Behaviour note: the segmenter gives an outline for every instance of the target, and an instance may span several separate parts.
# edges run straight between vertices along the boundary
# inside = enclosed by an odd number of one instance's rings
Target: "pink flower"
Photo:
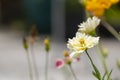
[[[70,59],[72,58],[67,57],[63,59],[57,59],[56,61],[56,65],[55,63],[56,68],[60,69],[61,68],[66,64],[70,65],[72,62],[79,62],[80,60],[80,58]]]
[[[60,59],[56,60],[56,66],[58,69],[62,68],[65,64],[64,60]]]

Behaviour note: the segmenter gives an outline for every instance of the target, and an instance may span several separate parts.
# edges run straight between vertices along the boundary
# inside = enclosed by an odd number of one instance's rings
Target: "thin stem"
[[[86,49],[85,51],[92,65],[93,67],[94,65],[94,64],[90,56],[87,51]]]
[[[114,28],[104,20],[102,19],[101,18],[101,22],[108,31],[112,33],[115,38],[119,40],[117,41],[120,41],[120,36]]]
[[[99,71],[95,65],[94,64],[91,57],[90,56],[87,51],[86,49],[85,51],[91,63],[94,70],[97,75],[96,75],[98,80],[101,80],[101,76]]]
[[[36,80],[39,80],[38,69],[37,68],[37,64],[35,58],[34,49],[33,48],[33,44],[31,44],[31,52],[33,64],[35,72]]]
[[[105,71],[106,71],[107,75],[109,75],[108,70],[106,59],[103,59],[103,63]]]
[[[30,59],[30,55],[28,51],[26,49],[26,55],[28,63],[29,74],[30,80],[33,80],[33,77],[32,66]]]
[[[45,70],[45,80],[48,80],[48,63],[49,53],[46,53],[46,57]]]
[[[101,59],[103,63],[104,67],[104,68],[108,75],[108,71],[106,59],[104,57],[102,53],[103,53],[103,52],[102,48],[99,42],[98,47],[101,53]]]
[[[109,75],[108,70],[108,68],[106,60],[102,54],[103,52],[102,48],[100,43],[99,42],[98,47],[101,53],[100,55],[101,55],[100,59],[101,58],[104,69],[107,75]]]
[[[69,67],[74,78],[74,80],[77,80],[77,78],[75,74],[71,65],[69,65]]]

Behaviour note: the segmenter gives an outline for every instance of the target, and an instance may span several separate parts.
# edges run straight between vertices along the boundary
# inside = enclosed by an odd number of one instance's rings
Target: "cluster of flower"
[[[81,54],[83,52],[89,48],[91,48],[98,44],[99,40],[99,37],[97,37],[91,34],[91,33],[95,32],[96,27],[99,25],[100,21],[101,20],[96,17],[92,17],[94,18],[87,18],[89,19],[85,22],[84,22],[77,27],[79,27],[78,32],[77,32],[75,37],[72,38],[74,39],[69,39],[68,42],[67,46],[70,50],[71,52],[70,56],[73,58],[79,57]]]
[[[69,39],[68,42],[67,46],[70,50],[70,54],[68,51],[65,51],[63,55],[64,55],[64,59],[58,59],[56,62],[56,66],[57,68],[61,68],[66,64],[70,65],[72,62],[75,62],[80,60],[80,54],[89,48],[91,48],[98,44],[99,40],[99,37],[92,36],[94,35],[91,33],[95,32],[96,27],[99,25],[100,21],[101,20],[96,17],[92,17],[94,18],[88,18],[88,19],[87,21],[82,23],[79,25],[77,26],[79,27],[78,32],[77,32],[75,37],[72,38],[74,39]]]

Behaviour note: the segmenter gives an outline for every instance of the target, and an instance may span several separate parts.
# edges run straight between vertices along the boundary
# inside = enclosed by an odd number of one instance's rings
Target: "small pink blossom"
[[[62,59],[58,59],[57,61],[56,59],[56,66],[58,69],[62,68],[65,64],[63,60]]]

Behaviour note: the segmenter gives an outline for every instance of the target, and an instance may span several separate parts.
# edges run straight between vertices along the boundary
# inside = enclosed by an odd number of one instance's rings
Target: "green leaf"
[[[105,72],[102,78],[102,80],[106,80],[105,79],[107,72]]]
[[[110,79],[112,72],[112,70],[111,70],[107,78],[107,80],[110,80],[108,79],[113,80],[111,79]]]
[[[98,80],[98,77],[94,71],[92,71],[92,73]]]
[[[97,76],[99,80],[101,80],[101,76],[99,71],[95,65],[93,63],[93,67],[96,73],[96,77]]]

